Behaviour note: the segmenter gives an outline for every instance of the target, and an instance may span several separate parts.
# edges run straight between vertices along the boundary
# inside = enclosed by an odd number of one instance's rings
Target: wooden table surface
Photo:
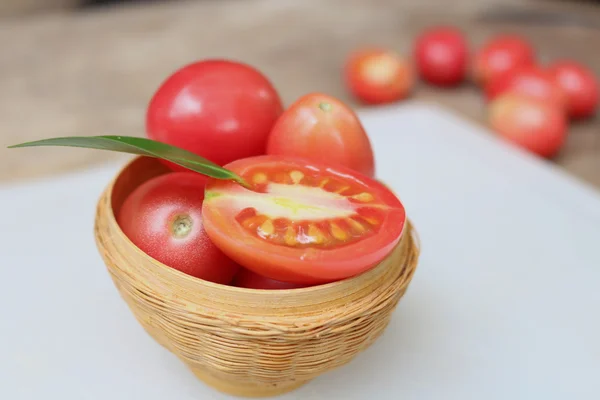
[[[473,46],[478,46],[488,37],[501,31],[526,35],[538,49],[540,60],[547,61],[559,57],[571,57],[586,63],[600,76],[600,52],[596,51],[600,42],[600,8],[592,3],[539,1],[493,0],[415,1],[403,0],[238,0],[214,1],[182,1],[90,11],[32,15],[0,20],[0,47],[5,51],[0,60],[0,116],[2,131],[0,138],[0,182],[31,179],[81,168],[124,156],[104,151],[61,148],[29,149],[5,149],[11,144],[54,136],[112,134],[143,135],[145,107],[153,92],[168,75],[184,64],[201,58],[220,57],[239,59],[254,65],[271,78],[287,104],[308,91],[327,92],[357,106],[347,93],[340,78],[340,68],[349,51],[360,45],[375,44],[386,46],[408,53],[415,35],[427,26],[442,23],[456,24],[467,33]],[[567,145],[555,161],[571,173],[600,188],[600,118],[571,126]],[[419,84],[412,98],[439,102],[467,118],[484,123],[485,111],[480,93],[468,84],[456,90],[438,90]],[[561,15],[559,22],[502,22],[486,19],[500,5],[505,8],[516,4],[519,10],[556,11]]]

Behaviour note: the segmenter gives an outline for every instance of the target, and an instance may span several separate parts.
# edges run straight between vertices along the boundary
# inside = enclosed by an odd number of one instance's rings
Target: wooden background
[[[356,105],[349,97],[340,78],[340,69],[348,52],[359,45],[380,44],[408,53],[415,36],[424,28],[433,24],[450,23],[462,27],[475,47],[494,33],[509,32],[524,34],[535,44],[542,62],[568,56],[584,62],[600,75],[600,7],[597,2],[488,0],[420,1],[396,0],[185,0],[83,10],[73,8],[74,1],[54,0],[56,8],[49,1],[43,9],[36,8],[34,0],[26,0],[13,10],[9,8],[10,1],[0,3],[0,47],[4,50],[0,62],[0,118],[2,129],[0,137],[0,182],[29,179],[81,168],[123,156],[103,151],[56,148],[7,150],[6,145],[53,136],[110,134],[143,135],[144,110],[152,93],[167,76],[185,63],[207,57],[226,57],[239,59],[256,66],[271,78],[287,104],[308,91],[323,91]],[[596,119],[571,126],[567,145],[555,161],[571,173],[600,188],[600,121]],[[438,102],[470,119],[484,123],[485,115],[481,94],[466,83],[461,89],[437,90],[420,84],[412,98]]]

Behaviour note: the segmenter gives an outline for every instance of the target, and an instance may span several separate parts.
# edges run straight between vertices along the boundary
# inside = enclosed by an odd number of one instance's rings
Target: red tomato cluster
[[[176,71],[160,85],[148,105],[146,123],[147,137],[188,150],[226,168],[244,179],[247,185],[207,177],[166,162],[173,172],[153,178],[134,189],[123,204],[117,216],[120,227],[133,244],[152,257],[170,267],[199,279],[251,289],[293,289],[344,279],[361,273],[376,265],[390,253],[401,237],[405,222],[405,211],[400,201],[387,187],[375,180],[375,161],[368,135],[354,111],[340,100],[321,93],[307,93],[285,109],[275,87],[260,71],[246,64],[227,60],[206,60],[187,65]],[[383,86],[389,98],[396,97],[401,85]],[[391,75],[400,76],[408,72],[392,65]]]
[[[412,92],[415,82],[412,71],[425,82],[440,87],[453,87],[470,80],[485,93],[490,127],[504,138],[540,156],[550,158],[557,154],[566,141],[569,120],[588,118],[594,115],[599,101],[599,83],[593,72],[578,62],[569,60],[558,60],[548,65],[543,65],[539,62],[533,45],[521,36],[506,34],[493,36],[478,48],[470,51],[467,38],[459,29],[449,26],[440,26],[425,30],[415,39],[412,55],[412,61],[391,50],[381,49],[359,50],[349,55],[343,71],[347,88],[358,100],[366,104],[388,103],[404,99]]]

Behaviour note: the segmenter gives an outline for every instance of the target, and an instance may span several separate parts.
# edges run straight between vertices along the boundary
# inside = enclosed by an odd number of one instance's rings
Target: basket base
[[[192,371],[196,377],[209,386],[223,393],[233,396],[251,398],[263,398],[281,395],[292,391],[306,384],[309,381],[296,382],[292,382],[289,384],[285,384],[273,386],[254,384],[242,384],[230,381],[220,379],[199,369],[192,368]]]

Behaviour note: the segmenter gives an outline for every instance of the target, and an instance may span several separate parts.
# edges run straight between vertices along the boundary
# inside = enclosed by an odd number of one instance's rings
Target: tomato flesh
[[[315,284],[347,278],[368,270],[382,260],[398,242],[402,234],[405,221],[405,208],[392,192],[381,184],[350,169],[319,164],[308,160],[274,156],[260,156],[233,162],[226,167],[239,174],[252,185],[249,189],[229,181],[209,180],[203,212],[207,234],[223,252],[246,268],[271,279],[300,284]]]

